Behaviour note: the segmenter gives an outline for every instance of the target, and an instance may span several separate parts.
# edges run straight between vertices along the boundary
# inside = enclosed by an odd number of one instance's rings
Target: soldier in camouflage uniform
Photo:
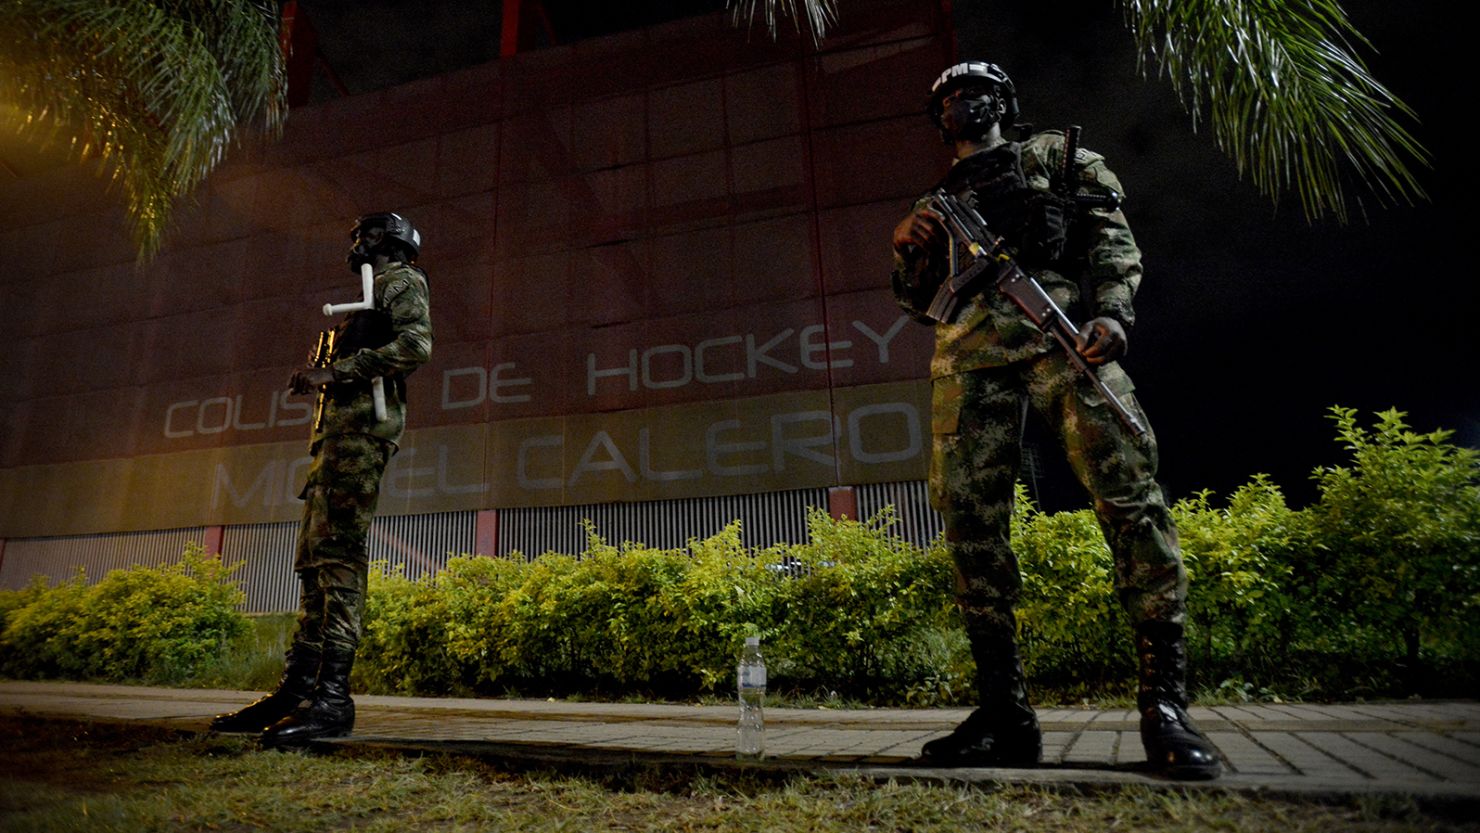
[[[375,512],[381,478],[405,429],[405,375],[429,359],[433,338],[429,314],[429,292],[426,274],[413,264],[420,251],[420,235],[405,218],[391,212],[360,217],[352,231],[351,270],[359,275],[361,263],[373,266],[374,309],[351,312],[335,329],[334,348],[326,367],[305,367],[294,374],[288,387],[297,394],[320,391],[319,410],[311,440],[312,460],[303,492],[304,510],[294,567],[301,583],[300,618],[278,690],[234,713],[218,716],[211,726],[218,731],[265,731],[264,740],[273,745],[301,744],[315,738],[348,735],[355,718],[347,681],[360,634],[367,579],[367,533]],[[386,418],[377,419],[372,398],[372,379],[382,379]]]
[[[1115,557],[1117,593],[1135,625],[1141,665],[1142,738],[1153,766],[1176,777],[1213,778],[1221,771],[1216,754],[1186,717],[1184,621],[1186,581],[1174,527],[1156,477],[1157,449],[1150,430],[1139,438],[1124,426],[1052,338],[1036,328],[1006,296],[989,287],[965,303],[953,321],[941,324],[923,315],[948,272],[950,237],[923,198],[895,230],[892,287],[901,306],[919,320],[936,325],[936,351],[931,365],[933,430],[930,490],[932,503],[942,515],[957,576],[957,596],[978,670],[979,708],[951,734],[924,745],[921,761],[933,765],[1030,765],[1041,755],[1041,735],[1027,695],[1016,643],[1014,608],[1022,583],[1008,537],[1024,417],[1031,406],[1062,441],[1072,469],[1091,495],[1100,524]],[[1117,208],[1084,208],[1049,187],[1065,152],[1064,134],[1048,130],[1015,143],[1002,137],[1018,116],[1012,81],[995,65],[971,61],[947,69],[933,87],[928,112],[958,156],[941,186],[977,209],[993,232],[1004,236],[1019,263],[1065,310],[1083,309],[1089,319],[1079,334],[1080,354],[1144,425],[1149,425],[1132,394],[1133,383],[1114,360],[1125,352],[1126,332],[1134,322],[1132,299],[1142,275],[1140,256],[1123,214]],[[1121,193],[1121,186],[1099,155],[1080,150],[1071,167],[1079,193]]]

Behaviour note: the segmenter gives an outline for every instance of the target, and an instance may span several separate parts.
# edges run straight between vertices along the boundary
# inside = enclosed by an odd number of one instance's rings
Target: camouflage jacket
[[[1142,276],[1141,257],[1122,211],[1100,209],[1070,210],[1069,232],[1057,256],[1034,258],[1032,241],[1021,238],[1022,203],[1050,193],[1050,176],[1060,167],[1065,141],[1060,131],[1044,131],[1021,143],[1009,142],[958,161],[941,184],[964,199],[970,197],[995,233],[1002,234],[1017,253],[1019,263],[1038,280],[1078,325],[1088,317],[1109,316],[1129,327],[1134,323],[1132,299]],[[1058,348],[1053,340],[1028,322],[1012,302],[989,286],[962,306],[955,323],[936,325],[936,348],[931,367],[932,379],[976,369],[1001,366]],[[939,252],[922,252],[908,259],[896,253],[891,283],[898,303],[917,320],[933,323],[922,315],[948,271],[948,259]],[[1125,192],[1100,155],[1080,148],[1076,155],[1075,167],[1080,193]],[[994,166],[1000,172],[1017,168],[1022,173],[1018,188],[992,196],[972,171]],[[1081,286],[1093,296],[1080,305]]]
[[[342,337],[337,341],[331,364],[334,379],[325,398],[323,423],[311,439],[315,444],[327,436],[342,434],[366,434],[397,443],[404,433],[406,421],[404,376],[429,359],[434,341],[429,312],[429,289],[425,275],[419,268],[392,262],[374,276],[375,312],[352,313],[335,328]],[[355,316],[372,316],[381,346],[356,348],[342,338]],[[382,377],[388,414],[384,422],[375,419],[370,379]]]

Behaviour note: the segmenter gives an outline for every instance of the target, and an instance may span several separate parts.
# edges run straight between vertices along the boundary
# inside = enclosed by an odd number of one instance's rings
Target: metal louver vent
[[[247,596],[243,609],[253,613],[293,610],[298,606],[299,586],[293,567],[299,522],[230,526],[224,532],[222,549],[228,564],[239,560],[245,562],[235,575]],[[435,574],[444,568],[452,555],[473,552],[476,512],[454,512],[423,515],[379,517],[374,520],[369,533],[368,549],[370,560],[385,560],[393,570],[399,567],[409,579]]]
[[[0,565],[0,589],[18,589],[27,585],[35,574],[46,576],[52,584],[72,578],[80,567],[85,571],[88,583],[95,583],[112,570],[138,565],[153,567],[178,562],[185,545],[192,541],[200,543],[205,535],[203,526],[169,530],[53,537],[11,539],[5,542],[4,558]]]
[[[897,521],[892,532],[901,538],[920,547],[928,546],[943,530],[943,522],[940,516],[929,504],[927,485],[924,481],[905,481],[899,482],[867,485],[856,487],[858,507],[861,517],[868,520],[888,505],[893,505]]]
[[[575,555],[585,550],[587,543],[581,520],[590,518],[601,538],[613,543],[633,541],[660,548],[679,548],[692,539],[712,536],[736,519],[740,520],[742,540],[750,547],[765,547],[782,542],[806,541],[806,515],[808,507],[827,508],[827,497],[825,488],[772,493],[648,502],[499,510],[498,554],[505,555],[518,552],[529,558],[552,551]]]

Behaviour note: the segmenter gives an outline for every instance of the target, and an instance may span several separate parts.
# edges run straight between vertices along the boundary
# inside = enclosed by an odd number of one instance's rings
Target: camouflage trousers
[[[393,452],[390,442],[366,435],[348,434],[327,436],[316,446],[303,492],[304,512],[298,536],[295,565],[301,584],[298,632],[293,641],[321,652],[346,651],[352,654],[358,644],[368,576],[367,534],[375,512],[382,475]]]
[[[945,534],[957,574],[956,594],[973,644],[996,642],[1015,633],[1014,609],[1022,584],[1017,561],[1010,545],[1010,522],[1021,455],[1022,425],[1029,406],[1042,416],[1061,443],[1074,472],[1091,496],[1098,521],[1113,554],[1118,595],[1134,624],[1153,620],[1181,622],[1185,615],[1186,578],[1173,523],[1160,487],[1155,482],[1158,449],[1126,375],[1114,362],[1100,367],[1099,376],[1148,427],[1147,434],[1139,439],[1123,426],[1093,386],[1077,372],[1064,355],[1057,351],[1005,366],[978,370],[934,380],[932,396],[933,446],[930,477],[931,502],[944,518]]]

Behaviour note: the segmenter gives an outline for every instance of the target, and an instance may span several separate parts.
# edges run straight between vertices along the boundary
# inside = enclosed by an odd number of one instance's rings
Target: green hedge
[[[157,568],[136,567],[111,571],[99,582],[89,587],[81,571],[71,580],[49,588],[43,578],[18,591],[0,591],[0,675],[26,678],[73,678],[170,683],[196,678],[217,667],[227,647],[249,632],[248,620],[236,610],[244,595],[228,578],[233,568],[224,568],[218,557],[206,556],[198,544],[188,544],[179,563]]]
[[[809,514],[809,543],[754,552],[741,544],[739,523],[679,550],[660,550],[636,544],[610,545],[588,526],[588,546],[579,559],[551,552],[531,561],[458,557],[440,575],[415,581],[379,570],[373,573],[357,682],[371,690],[404,693],[481,692],[644,694],[674,697],[729,690],[737,650],[746,635],[762,636],[775,683],[809,691],[833,690],[856,696],[934,701],[961,688],[950,671],[961,653],[949,597],[950,567],[940,550],[924,553],[886,533],[892,519],[887,513],[867,524],[833,521],[822,511]]]
[[[742,545],[739,524],[674,551],[606,542],[588,522],[588,544],[579,557],[549,552],[531,561],[462,556],[436,577],[418,580],[374,570],[355,685],[365,691],[437,695],[452,693],[686,697],[731,691],[734,661],[746,634],[763,637],[773,688],[805,696],[839,696],[878,703],[926,705],[966,701],[973,668],[951,597],[952,570],[940,541],[922,550],[897,538],[889,510],[866,522],[836,521],[814,510],[805,543],[753,550]],[[1414,433],[1394,410],[1364,428],[1350,409],[1331,413],[1346,462],[1315,471],[1320,499],[1295,510],[1268,477],[1256,476],[1221,504],[1205,491],[1173,505],[1190,578],[1189,639],[1196,688],[1229,696],[1473,695],[1480,681],[1480,454],[1451,444],[1448,432]],[[230,685],[233,667],[275,667],[281,640],[265,640],[274,656],[260,663],[238,662],[248,625],[232,608],[241,598],[226,569],[193,547],[175,567],[114,571],[93,587],[75,581],[0,593],[0,674],[25,677],[54,676]],[[1129,693],[1135,676],[1129,629],[1114,592],[1112,559],[1090,511],[1042,513],[1021,492],[1011,530],[1025,581],[1019,617],[1025,663],[1039,701]]]
[[[953,606],[949,560],[939,542],[924,551],[894,537],[889,512],[866,522],[836,521],[814,511],[807,543],[752,552],[741,547],[738,527],[670,552],[629,543],[613,547],[588,528],[589,544],[580,558],[549,553],[529,562],[460,557],[435,580],[376,575],[360,682],[373,690],[411,692],[629,693],[679,697],[728,691],[734,658],[745,634],[763,636],[774,687],[806,694],[831,694],[883,703],[956,703],[967,695],[972,667]],[[1415,433],[1395,410],[1378,414],[1371,429],[1360,426],[1355,411],[1336,407],[1331,414],[1348,463],[1315,471],[1321,498],[1309,508],[1293,509],[1268,477],[1256,476],[1219,506],[1207,491],[1173,505],[1189,574],[1189,643],[1196,687],[1230,696],[1469,695],[1480,681],[1480,464],[1475,451],[1452,445],[1447,432]],[[1130,629],[1113,589],[1113,562],[1091,511],[1042,513],[1021,492],[1011,531],[1025,581],[1019,617],[1025,664],[1036,688],[1057,699],[1130,692],[1135,677]],[[795,564],[795,578],[765,565]]]

